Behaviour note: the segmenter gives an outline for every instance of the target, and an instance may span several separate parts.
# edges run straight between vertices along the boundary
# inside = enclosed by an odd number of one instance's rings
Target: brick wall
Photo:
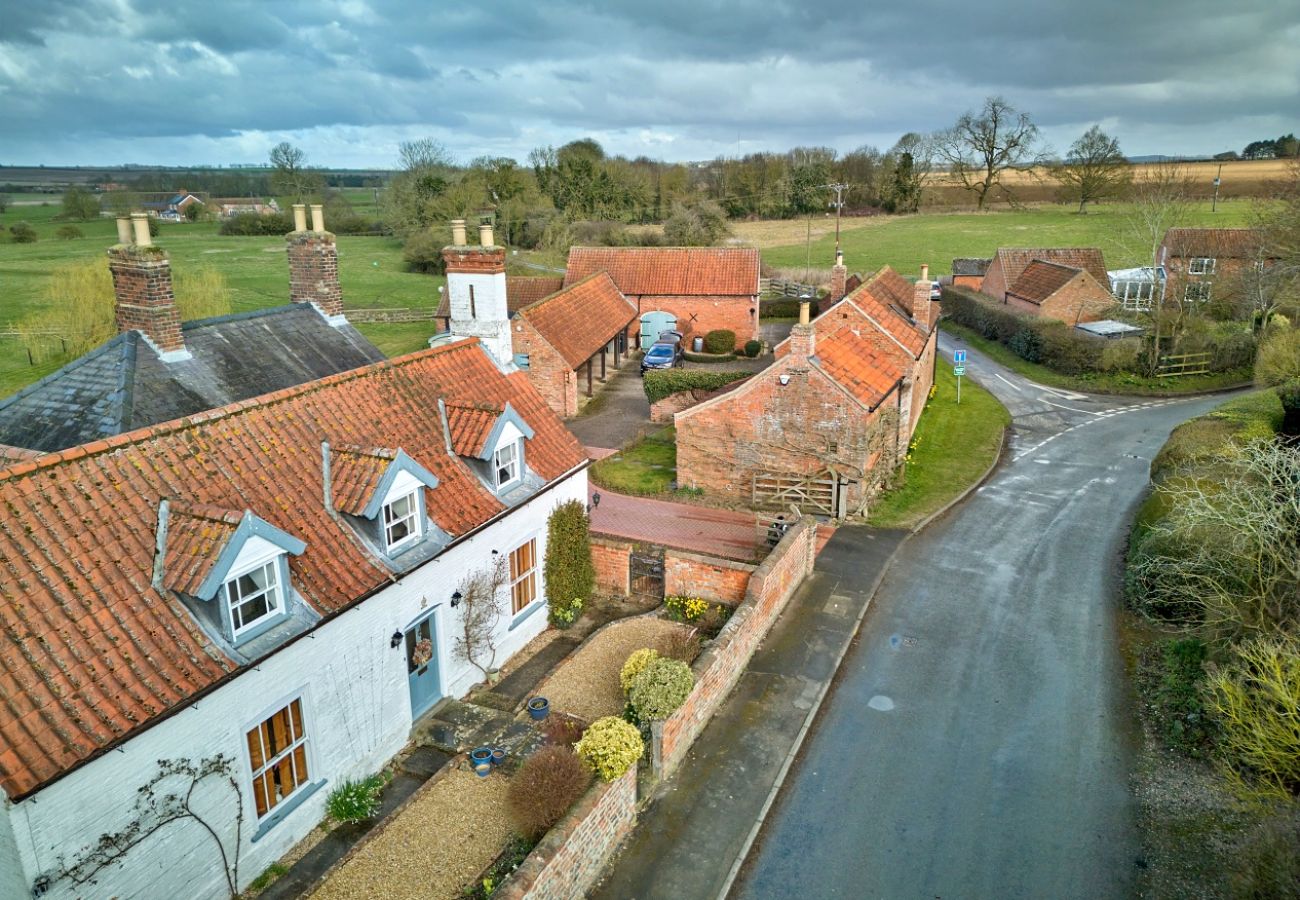
[[[497,888],[492,896],[506,900],[571,900],[585,896],[619,846],[635,825],[637,809],[637,767],[633,766],[627,773],[610,783],[597,783],[539,843],[510,878]]]
[[[748,585],[756,567],[744,563],[690,553],[669,548],[664,553],[664,591],[666,596],[684,595],[729,603],[739,603],[745,598]]]
[[[596,588],[605,593],[622,596],[630,594],[630,572],[629,559],[633,545],[630,543],[593,535],[591,541],[591,549],[596,578]]]
[[[1010,294],[1005,295],[1006,305],[1018,311],[1045,318],[1055,319],[1071,325],[1103,319],[1111,312],[1115,304],[1115,299],[1109,290],[1097,284],[1091,276],[1081,272],[1039,304],[1032,303]]]
[[[745,598],[712,644],[693,664],[697,683],[683,705],[668,719],[652,723],[651,760],[654,774],[661,779],[671,776],[695,740],[739,679],[753,654],[804,579],[812,572],[816,554],[817,532],[816,521],[806,516],[792,527],[769,556],[750,576]]]
[[[116,246],[108,251],[110,270],[114,286],[116,324],[119,332],[140,330],[162,353],[184,349],[180,317],[175,304],[169,258],[166,253],[155,247]]]
[[[557,350],[553,348],[527,320],[520,317],[511,322],[511,335],[514,354],[527,354],[529,358],[526,375],[548,405],[561,417],[570,417],[578,412],[577,376]]]
[[[736,336],[736,348],[741,348],[747,340],[760,340],[757,297],[739,296],[701,297],[687,296],[644,295],[627,297],[638,306],[638,315],[655,311],[667,311],[678,317],[677,328],[688,337],[703,336],[712,330],[723,329],[732,330]]]
[[[296,303],[313,302],[329,316],[343,315],[343,301],[337,266],[337,249],[334,235],[327,232],[302,231],[290,233],[286,238],[290,271],[290,299]]]
[[[929,392],[934,380],[934,372],[937,338],[937,329],[931,333],[920,359],[917,360],[911,385],[910,419],[905,441],[909,440],[915,429],[928,399]]]
[[[701,401],[696,399],[696,393],[693,389],[674,393],[652,404],[650,416],[651,421],[655,423],[670,423],[676,413],[696,405]]]

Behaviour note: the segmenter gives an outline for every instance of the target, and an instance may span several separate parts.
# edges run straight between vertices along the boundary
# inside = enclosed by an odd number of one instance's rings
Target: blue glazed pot
[[[528,713],[533,720],[540,721],[546,718],[549,713],[549,701],[543,697],[534,697],[529,700],[527,706]]]
[[[488,747],[479,747],[470,751],[469,756],[472,765],[477,766],[481,764],[491,764],[493,755],[492,748]]]
[[[503,763],[508,751],[499,747],[492,750],[491,759],[493,766],[498,766]]]

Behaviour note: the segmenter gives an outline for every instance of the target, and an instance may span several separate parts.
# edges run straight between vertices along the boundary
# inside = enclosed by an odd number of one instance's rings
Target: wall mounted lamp
[[[390,647],[395,649],[403,642],[403,634],[400,630],[394,632],[390,639]]]
[[[456,591],[451,595],[450,606],[453,608],[457,608],[463,598],[461,591]]]

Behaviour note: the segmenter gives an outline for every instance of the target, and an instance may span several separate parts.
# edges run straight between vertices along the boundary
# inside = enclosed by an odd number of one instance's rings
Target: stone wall
[[[591,549],[596,578],[596,588],[605,593],[622,596],[630,594],[630,573],[629,558],[633,547],[632,543],[606,537],[593,535],[591,541]]]
[[[666,596],[688,596],[734,604],[744,600],[755,566],[710,556],[705,556],[669,548],[664,553],[664,592]]]
[[[551,829],[510,878],[494,892],[493,897],[508,900],[568,900],[585,896],[599,877],[608,861],[635,825],[637,809],[637,767],[633,766],[627,773],[609,784],[599,782]]]
[[[696,684],[682,707],[666,720],[652,722],[651,759],[654,774],[661,779],[671,776],[695,740],[739,679],[753,654],[804,579],[812,572],[816,556],[817,528],[815,520],[806,516],[790,529],[770,555],[751,575],[744,600],[712,644],[693,664]]]

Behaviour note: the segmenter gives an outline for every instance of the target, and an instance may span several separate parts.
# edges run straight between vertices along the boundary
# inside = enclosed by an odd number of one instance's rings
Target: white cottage
[[[586,498],[586,455],[520,372],[504,373],[477,340],[467,340],[15,465],[0,474],[0,692],[0,783],[7,798],[0,819],[0,897],[225,897],[237,847],[240,889],[318,824],[332,786],[376,771],[406,743],[414,719],[442,697],[463,695],[482,675],[455,651],[464,580],[500,560],[510,583],[502,589],[497,661],[506,659],[547,626],[541,571],[549,513],[560,503]],[[159,813],[141,809],[152,782],[159,798],[198,781],[184,808],[162,800],[162,815],[196,813],[216,834],[185,816],[157,829]],[[159,781],[160,761],[181,761]]]

